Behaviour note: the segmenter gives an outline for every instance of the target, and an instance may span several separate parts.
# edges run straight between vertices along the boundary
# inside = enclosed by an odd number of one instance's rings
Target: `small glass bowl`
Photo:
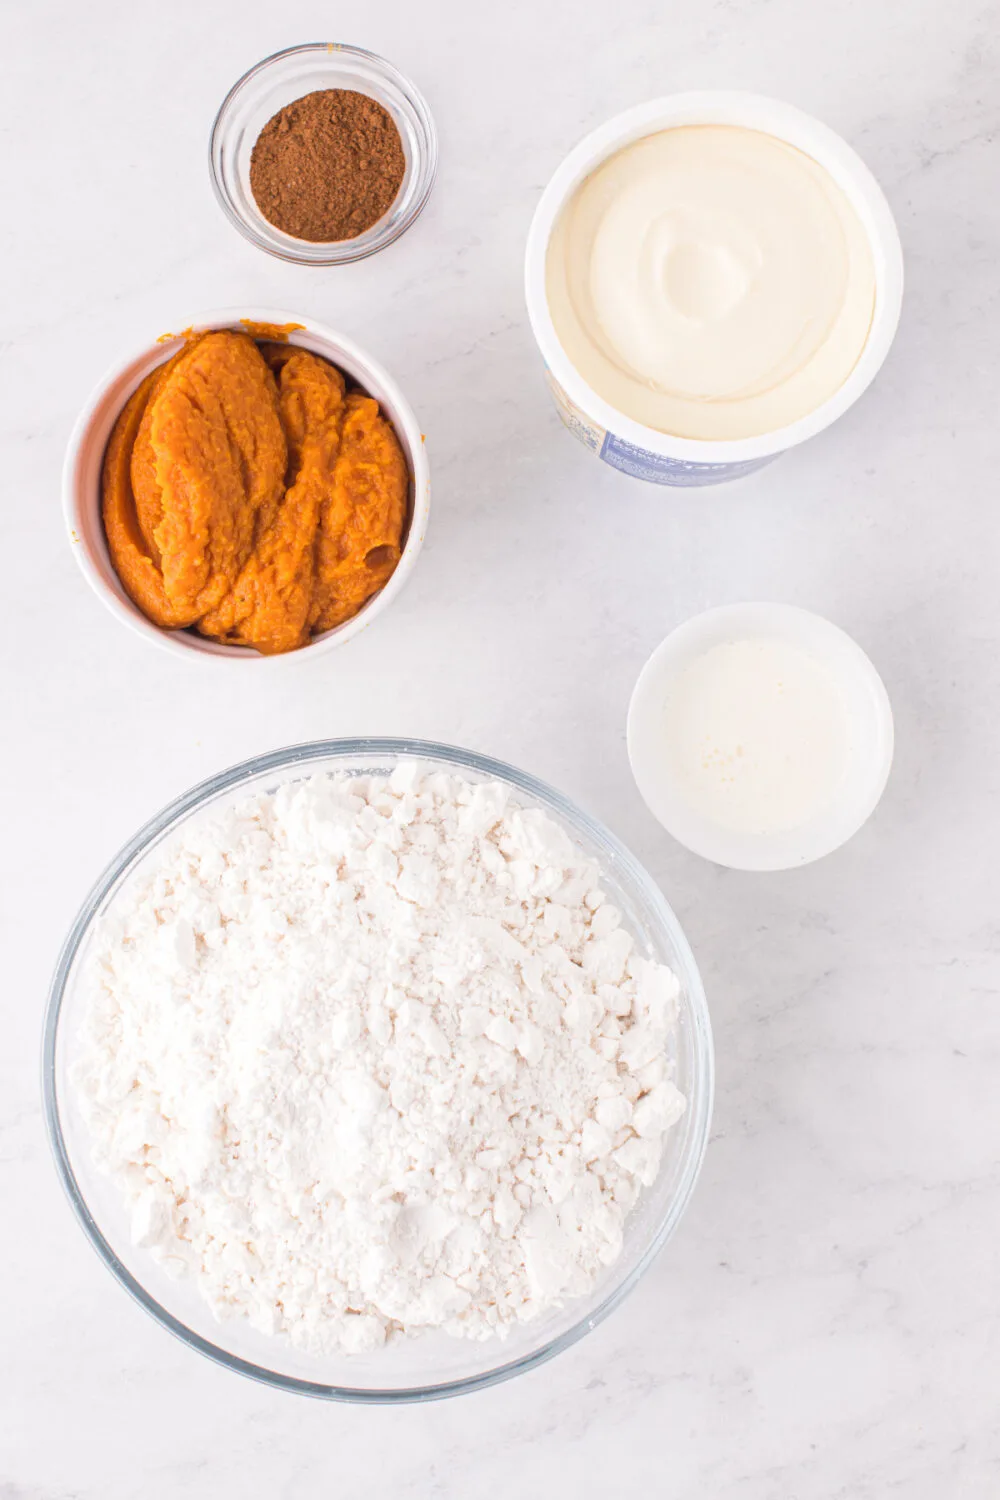
[[[226,97],[213,124],[210,142],[210,168],[213,187],[222,209],[238,230],[258,248],[287,261],[318,267],[345,264],[365,258],[397,240],[421,213],[431,190],[437,169],[437,136],[430,110],[418,90],[387,61],[364,49],[333,43],[315,43],[289,48],[264,59],[237,81]],[[313,91],[344,88],[368,95],[388,110],[399,130],[406,162],[402,185],[390,210],[364,233],[350,240],[315,243],[299,239],[276,228],[261,215],[250,188],[250,165],[252,150],[264,125],[283,107]]]
[[[43,1076],[45,1116],[57,1168],[75,1213],[95,1249],[122,1286],[171,1333],[221,1365],[278,1388],[328,1399],[380,1404],[436,1399],[482,1388],[524,1372],[567,1348],[600,1323],[637,1283],[676,1228],[693,1192],[707,1143],[713,1100],[713,1050],[708,1010],[696,963],[678,922],[654,881],[610,832],[554,789],[513,767],[464,749],[415,740],[358,739],[309,743],[269,753],[219,773],[177,799],[141,829],[110,864],[86,900],[66,940],[51,986],[44,1039]],[[71,1079],[88,1000],[87,969],[93,931],[126,887],[146,875],[159,847],[186,823],[242,799],[319,772],[389,775],[402,760],[416,760],[426,772],[446,771],[472,782],[497,779],[509,787],[518,805],[541,807],[564,828],[584,856],[597,860],[608,899],[618,907],[640,953],[668,964],[680,980],[679,1023],[670,1045],[676,1083],[688,1099],[687,1111],[666,1137],[660,1171],[626,1219],[622,1253],[587,1296],[570,1300],[531,1322],[514,1325],[505,1339],[467,1340],[436,1331],[391,1342],[373,1353],[316,1355],[299,1350],[283,1338],[265,1336],[240,1319],[219,1324],[188,1279],[173,1281],[147,1252],[132,1245],[125,1200],[116,1183],[93,1164],[91,1139]]]

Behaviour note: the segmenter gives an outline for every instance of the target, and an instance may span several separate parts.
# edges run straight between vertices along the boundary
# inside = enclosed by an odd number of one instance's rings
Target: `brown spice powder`
[[[281,109],[263,128],[251,152],[250,187],[260,212],[273,226],[304,241],[329,242],[353,239],[375,224],[390,208],[402,182],[406,164],[400,133],[389,112],[373,98],[350,89],[314,91]]]

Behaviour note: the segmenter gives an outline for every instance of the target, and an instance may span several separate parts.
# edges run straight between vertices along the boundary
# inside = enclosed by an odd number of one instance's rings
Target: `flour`
[[[685,1110],[667,1058],[679,986],[670,970],[640,956],[599,886],[599,872],[548,814],[514,805],[506,788],[404,764],[388,778],[317,775],[196,821],[159,854],[154,871],[125,891],[95,935],[84,1045],[74,1076],[99,1165],[116,1178],[130,1205],[133,1239],[174,1275],[190,1275],[217,1318],[238,1317],[309,1350],[368,1350],[395,1333],[435,1327],[481,1339],[588,1292],[621,1252],[625,1220],[642,1187],[656,1178],[664,1135]]]

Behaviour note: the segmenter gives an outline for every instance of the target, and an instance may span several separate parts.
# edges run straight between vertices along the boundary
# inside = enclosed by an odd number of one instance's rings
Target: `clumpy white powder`
[[[124,891],[96,934],[84,1047],[74,1074],[99,1165],[115,1177],[130,1201],[133,1239],[174,1274],[191,1276],[217,1318],[237,1316],[312,1351],[371,1349],[395,1332],[437,1327],[478,1339],[586,1293],[621,1251],[625,1216],[658,1169],[663,1138],[686,1104],[671,1078],[667,1044],[676,1021],[678,984],[670,970],[640,956],[599,886],[599,870],[545,812],[517,807],[501,783],[475,783],[405,763],[388,778],[319,774],[194,822],[157,856],[156,870]]]

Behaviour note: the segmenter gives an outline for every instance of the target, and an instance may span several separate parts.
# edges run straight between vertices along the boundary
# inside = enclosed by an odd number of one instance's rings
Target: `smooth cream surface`
[[[547,253],[547,295],[555,329],[568,358],[589,386],[616,410],[651,428],[683,438],[734,441],[775,431],[810,413],[836,393],[858,361],[870,331],[877,287],[870,238],[845,194],[817,161],[775,137],[742,127],[705,125],[665,129],[625,147],[584,180],[557,219]]]
[[[740,833],[773,834],[800,827],[829,807],[847,770],[849,744],[848,708],[838,682],[826,664],[797,647],[777,639],[760,638],[729,641],[708,649],[685,669],[664,698],[661,721],[662,755],[670,779],[691,808],[720,827]]]

